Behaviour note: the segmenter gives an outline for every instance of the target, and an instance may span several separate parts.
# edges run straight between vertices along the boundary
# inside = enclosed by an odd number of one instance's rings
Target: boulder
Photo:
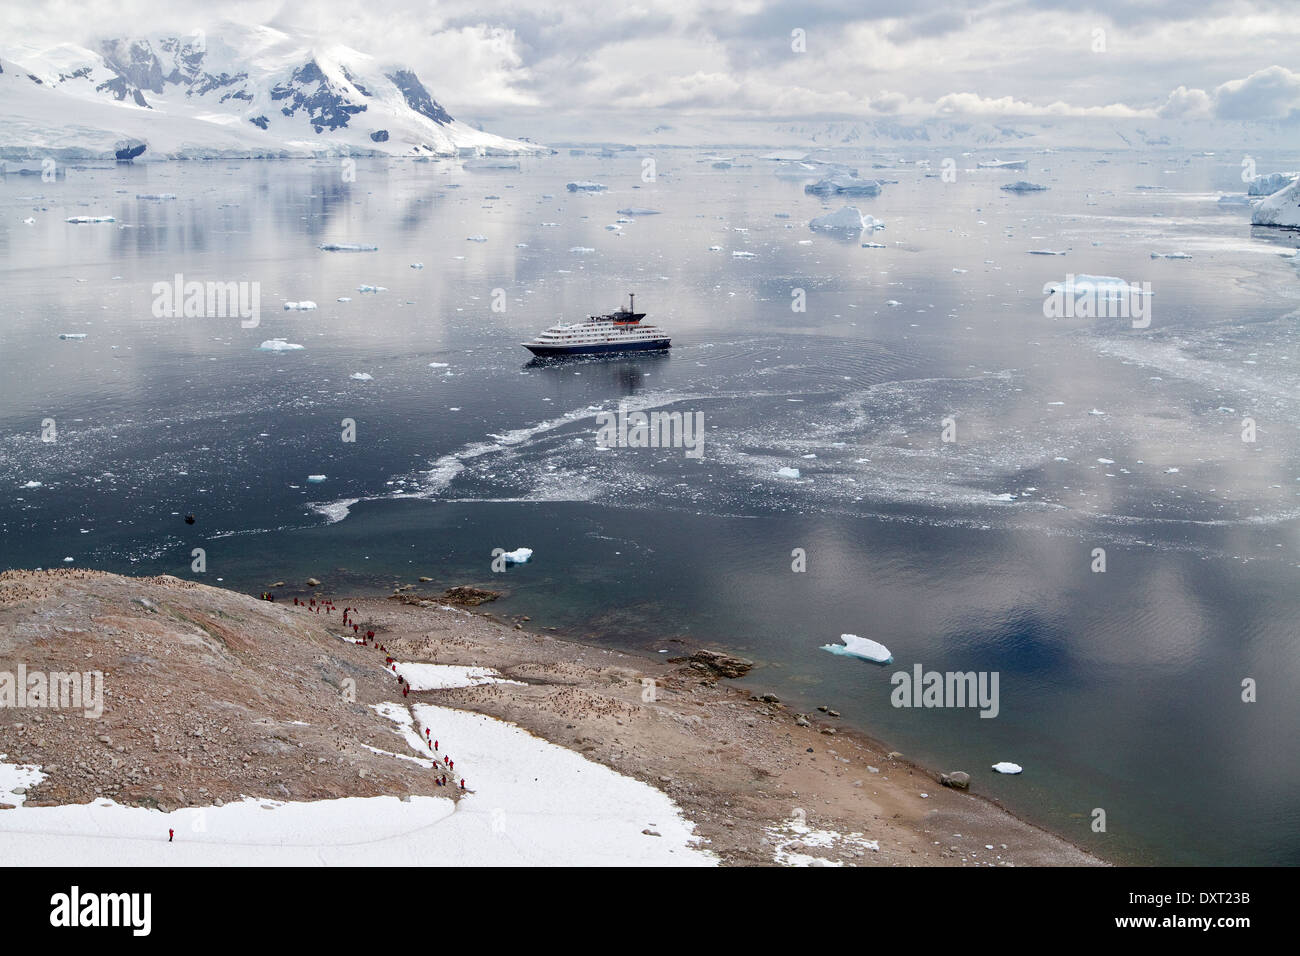
[[[738,678],[743,676],[753,667],[753,662],[746,659],[712,650],[700,650],[691,655],[689,659],[693,664],[699,664],[725,678]]]
[[[956,789],[967,790],[970,784],[970,777],[968,773],[961,771],[941,774],[941,781],[942,785]]]

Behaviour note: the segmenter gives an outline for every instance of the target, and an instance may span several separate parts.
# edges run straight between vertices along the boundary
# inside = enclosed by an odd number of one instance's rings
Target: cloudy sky
[[[410,64],[456,115],[487,117],[622,115],[710,118],[1013,118],[1073,116],[1241,120],[1300,126],[1300,66],[1300,1],[1290,0],[927,0],[492,0],[344,2],[195,2],[191,0],[55,0],[36,5],[7,4],[0,14],[0,35],[24,36],[28,42],[89,41],[95,36],[202,29],[220,33],[218,17],[269,25]]]

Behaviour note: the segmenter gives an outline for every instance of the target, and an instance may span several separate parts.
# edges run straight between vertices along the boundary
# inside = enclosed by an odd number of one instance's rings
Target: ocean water
[[[977,790],[1106,857],[1131,863],[1300,863],[1297,536],[1300,494],[1297,234],[1249,227],[1249,207],[1216,201],[1242,189],[1240,157],[1178,153],[1036,152],[1027,171],[993,172],[952,151],[842,152],[836,157],[889,182],[878,197],[823,202],[753,153],[719,169],[705,150],[655,151],[655,179],[643,181],[643,154],[525,159],[520,170],[463,170],[454,162],[359,161],[186,163],[72,169],[55,182],[11,175],[0,180],[3,379],[0,398],[0,565],[12,567],[83,565],[136,574],[166,572],[252,591],[314,575],[340,595],[433,577],[432,590],[468,581],[509,591],[494,608],[581,639],[656,652],[709,642],[760,661],[747,682],[805,708],[822,704],[932,767],[972,772]],[[617,308],[628,292],[675,340],[668,354],[544,363],[518,345],[554,321]],[[1074,274],[1109,275],[1151,287],[1149,327],[1121,318],[1045,318],[1044,287]],[[890,676],[913,669],[997,672],[1000,713],[892,707]],[[683,448],[598,448],[595,413],[620,406],[703,416],[703,456]],[[157,315],[154,284],[184,280],[258,283],[262,308],[256,328],[233,317]],[[808,219],[851,203],[887,226],[848,241],[809,231]],[[896,662],[884,667],[824,652],[844,632],[886,643]],[[494,574],[492,549],[534,548],[531,563]],[[1256,157],[1261,172],[1297,167],[1296,156]],[[1049,186],[1020,196],[997,188],[1019,178]],[[568,194],[566,181],[605,182],[603,194]],[[376,244],[375,252],[323,252],[320,243]],[[990,773],[1000,759],[1025,766],[1017,778]],[[277,337],[304,348],[274,353],[258,346]],[[114,223],[68,224],[72,216],[115,216]],[[1242,702],[1245,679],[1257,682],[1257,701]],[[954,158],[955,182],[936,175]]]

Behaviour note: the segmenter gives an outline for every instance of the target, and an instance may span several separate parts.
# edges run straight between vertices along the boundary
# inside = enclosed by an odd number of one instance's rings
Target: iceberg
[[[1266,175],[1257,175],[1248,181],[1248,190],[1247,195],[1261,197],[1271,195],[1279,191],[1296,180],[1298,174],[1294,172],[1278,172]]]
[[[1298,229],[1300,225],[1300,179],[1261,200],[1254,208],[1252,215],[1252,224]]]
[[[884,223],[869,215],[864,217],[855,206],[845,206],[836,212],[812,219],[809,224],[810,230],[856,236],[865,229],[874,230],[884,228]]]
[[[369,244],[341,243],[326,242],[319,245],[319,249],[323,251],[356,252],[363,252],[378,251],[378,246]]]
[[[590,181],[574,181],[566,184],[566,189],[570,192],[596,192],[603,191],[607,189],[605,185]]]
[[[1022,180],[1001,186],[1000,190],[1018,193],[1022,193],[1038,191],[1046,191],[1048,187],[1038,184]]]
[[[884,665],[892,663],[894,659],[892,654],[887,647],[880,643],[870,639],[851,634],[841,634],[840,638],[843,643],[822,645],[821,649],[837,655],[855,657]]]
[[[508,564],[518,564],[527,563],[530,559],[533,553],[532,549],[522,547],[510,552],[505,552],[502,556]]]
[[[851,175],[837,174],[820,179],[817,183],[805,185],[805,193],[819,195],[840,195],[877,196],[881,191],[881,184],[879,180],[863,180]]]
[[[303,345],[294,343],[289,343],[285,338],[275,338],[261,343],[259,350],[278,352],[282,351],[297,350],[305,349]]]
[[[1019,774],[1023,771],[1020,765],[1007,761],[1003,761],[992,765],[992,768],[995,772],[1003,774]]]
[[[285,302],[283,306],[284,310],[295,310],[304,311],[317,309],[317,305],[314,301],[308,300],[294,302]]]

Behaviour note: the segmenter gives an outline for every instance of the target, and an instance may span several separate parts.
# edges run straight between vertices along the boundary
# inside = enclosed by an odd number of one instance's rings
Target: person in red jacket
[[[174,836],[174,829],[169,829],[169,843],[173,842]]]

